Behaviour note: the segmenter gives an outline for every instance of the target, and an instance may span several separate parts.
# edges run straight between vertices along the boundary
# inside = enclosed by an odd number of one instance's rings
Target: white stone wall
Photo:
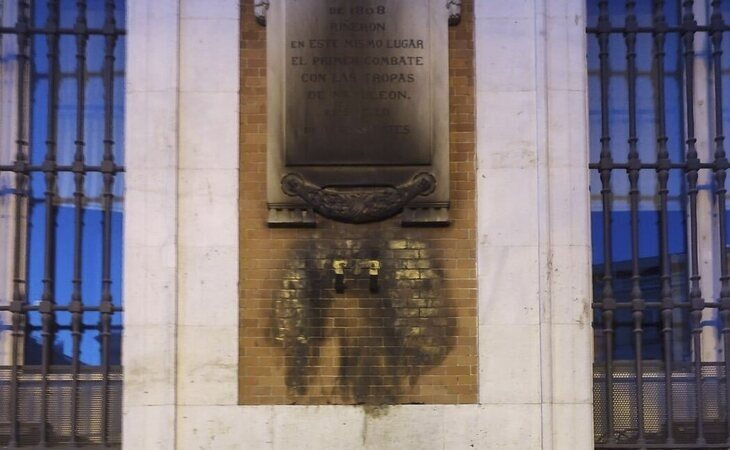
[[[17,88],[18,84],[17,65],[17,39],[5,36],[0,38],[0,116],[0,166],[13,164],[17,151],[17,121],[18,107]],[[14,272],[16,203],[13,191],[15,184],[15,176],[7,172],[0,172],[0,250],[3,256],[0,260],[0,305],[7,305],[12,301]],[[12,339],[10,329],[0,331],[0,365],[9,365],[12,361]],[[4,2],[0,0],[0,26],[11,24],[16,20],[15,2]],[[7,326],[11,323],[12,315],[6,312],[0,312],[0,326]]]
[[[179,51],[180,12],[177,0],[157,0],[153,1],[132,1],[127,4],[128,15],[125,136],[126,140],[126,178],[124,238],[124,326],[123,345],[124,384],[123,441],[126,449],[176,449],[177,361],[178,286],[179,264],[178,232],[179,108]]]
[[[537,425],[535,441],[524,448],[563,449],[592,449],[591,366],[592,359],[590,299],[590,231],[589,227],[584,0],[540,0],[512,2],[477,1],[476,20],[477,82],[478,226],[479,232],[480,402],[519,411]],[[511,448],[519,448],[519,435],[515,435]]]
[[[590,288],[584,0],[476,1],[478,209],[480,405],[392,405],[377,417],[353,406],[237,406],[238,294],[238,162],[239,8],[236,0],[156,0],[152,2],[128,2],[127,178],[125,256],[125,382],[124,445],[126,449],[445,449],[592,449]]]

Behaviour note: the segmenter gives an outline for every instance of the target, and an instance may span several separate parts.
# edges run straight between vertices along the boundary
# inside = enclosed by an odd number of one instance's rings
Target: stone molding
[[[357,407],[237,406],[238,260],[238,0],[161,0],[128,3],[127,138],[127,185],[125,230],[124,447],[128,449],[249,448],[257,450],[295,448],[402,448],[404,443],[419,448],[526,448],[535,449],[592,448],[590,295],[590,244],[588,191],[584,0],[536,0],[529,2],[476,2],[478,204],[480,405],[408,405],[389,408],[378,418]],[[212,118],[201,121],[201,112]]]

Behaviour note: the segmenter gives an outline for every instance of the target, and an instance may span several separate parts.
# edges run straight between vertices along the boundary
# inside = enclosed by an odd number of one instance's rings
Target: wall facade
[[[240,383],[239,396],[241,404],[318,404],[475,403],[477,398],[476,237],[475,205],[473,3],[465,1],[461,25],[449,30],[450,101],[451,225],[444,228],[403,228],[398,217],[374,224],[358,225],[344,224],[320,218],[316,229],[288,229],[267,227],[266,180],[266,29],[255,22],[252,1],[243,2],[241,65],[241,218]],[[341,294],[335,293],[333,261],[346,261],[346,291]],[[378,293],[369,292],[368,260],[379,260]]]
[[[377,411],[357,406],[238,405],[240,400],[249,403],[289,403],[285,380],[278,380],[260,398],[241,381],[239,368],[253,367],[239,347],[239,330],[245,337],[249,317],[245,305],[248,278],[247,238],[277,240],[273,252],[285,255],[284,243],[296,240],[289,230],[273,239],[249,193],[256,191],[256,175],[247,165],[261,163],[255,155],[261,151],[260,128],[245,117],[263,113],[246,100],[247,83],[240,84],[240,42],[255,38],[239,26],[250,22],[251,6],[233,1],[161,0],[128,4],[127,177],[125,256],[125,373],[124,446],[131,449],[204,448],[214,449],[495,448],[534,449],[585,449],[592,448],[590,286],[584,12],[583,0],[477,1],[474,5],[475,99],[475,200],[462,198],[464,211],[474,204],[476,231],[471,237],[467,218],[462,229],[420,231],[410,242],[429,242],[430,250],[439,250],[436,236],[464,229],[475,245],[476,265],[464,254],[466,279],[476,278],[476,289],[464,301],[476,301],[476,329],[478,368],[475,374],[478,395],[468,391],[462,405],[458,392],[432,393],[422,400],[440,405],[394,405]],[[392,235],[393,245],[409,250],[409,236]],[[286,276],[279,276],[267,289],[280,291]],[[464,162],[469,169],[469,149],[463,150]],[[254,329],[269,327],[256,318]],[[318,242],[314,230],[305,243]],[[243,79],[247,78],[244,47]]]

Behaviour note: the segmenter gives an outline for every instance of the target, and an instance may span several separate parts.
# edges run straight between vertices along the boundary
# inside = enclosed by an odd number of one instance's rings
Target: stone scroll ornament
[[[365,188],[321,187],[306,180],[299,174],[289,173],[283,177],[281,183],[283,192],[290,196],[299,196],[317,212],[323,216],[336,221],[359,224],[384,220],[401,212],[408,203],[419,195],[424,196],[431,194],[436,187],[436,178],[430,173],[421,172],[417,174],[409,181],[397,186]]]

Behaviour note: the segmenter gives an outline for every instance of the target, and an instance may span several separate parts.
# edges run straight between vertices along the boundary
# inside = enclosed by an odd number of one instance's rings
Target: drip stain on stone
[[[421,374],[441,364],[454,345],[455,323],[448,301],[442,291],[443,272],[431,257],[428,244],[422,240],[400,239],[380,235],[353,237],[333,237],[311,241],[305,249],[291,250],[287,270],[279,290],[275,294],[272,321],[272,335],[284,352],[285,379],[289,394],[294,400],[311,394],[312,387],[316,386],[331,397],[331,402],[370,405],[396,404],[409,388],[414,386]],[[347,261],[345,293],[335,293],[332,263],[337,259]],[[368,261],[377,259],[381,266],[378,277],[380,290],[377,294],[369,291]]]

